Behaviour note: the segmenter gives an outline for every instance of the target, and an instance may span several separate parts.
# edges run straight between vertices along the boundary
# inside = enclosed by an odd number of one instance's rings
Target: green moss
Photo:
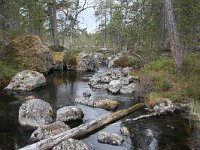
[[[0,81],[1,81],[9,79],[15,75],[18,71],[17,69],[10,65],[4,63],[0,61]]]

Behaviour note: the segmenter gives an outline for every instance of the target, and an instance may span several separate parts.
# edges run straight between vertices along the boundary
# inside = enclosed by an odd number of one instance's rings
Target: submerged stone
[[[100,132],[99,131],[98,137],[98,141],[101,143],[109,144],[114,145],[121,145],[124,140],[120,135],[114,133]]]
[[[106,99],[104,100],[95,100],[83,98],[77,98],[76,97],[75,102],[80,104],[89,106],[93,107],[97,107],[102,108],[108,110],[114,110],[118,107],[120,103],[118,101]]]

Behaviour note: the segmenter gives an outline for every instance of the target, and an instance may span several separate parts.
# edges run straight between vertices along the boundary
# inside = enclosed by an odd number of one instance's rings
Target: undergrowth
[[[174,101],[190,101],[194,99],[199,101],[200,97],[200,67],[200,55],[199,53],[195,53],[193,54],[188,54],[184,56],[184,67],[182,71],[180,72],[176,72],[173,67],[173,62],[171,58],[161,58],[155,61],[151,62],[147,64],[140,70],[140,75],[145,74],[149,75],[152,79],[154,84],[154,88],[153,92],[157,92],[160,96],[165,98],[169,98]]]

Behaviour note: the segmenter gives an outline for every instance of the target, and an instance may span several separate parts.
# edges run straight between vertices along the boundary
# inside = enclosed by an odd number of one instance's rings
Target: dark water
[[[54,110],[56,110],[63,106],[74,105],[74,98],[82,96],[83,91],[90,90],[93,97],[103,99],[107,98],[117,100],[121,102],[120,109],[126,108],[138,102],[131,96],[113,95],[101,90],[92,91],[88,85],[88,78],[92,76],[92,73],[61,72],[56,71],[50,74],[47,78],[47,85],[30,92],[10,96],[6,94],[0,94],[0,150],[11,150],[19,148],[29,144],[28,140],[31,134],[32,133],[22,129],[18,123],[18,110],[25,96],[33,95],[50,103]],[[180,114],[157,117],[158,118],[151,118],[135,121],[123,122],[127,118],[132,118],[145,113],[145,110],[140,110],[131,115],[130,115],[123,119],[100,130],[121,134],[119,130],[122,125],[127,127],[131,134],[129,137],[124,137],[124,142],[122,146],[115,146],[97,143],[97,133],[94,133],[82,139],[88,146],[92,150],[124,150],[128,149],[145,150],[152,150],[156,149],[161,150],[179,150],[200,149],[200,131],[190,127],[190,124],[188,120],[182,118]],[[84,122],[87,122],[105,115],[109,113],[108,111],[102,109],[89,107],[80,105],[84,113]]]

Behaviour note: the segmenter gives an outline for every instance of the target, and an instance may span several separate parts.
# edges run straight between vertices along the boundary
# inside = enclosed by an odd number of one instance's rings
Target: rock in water
[[[94,58],[92,54],[80,53],[77,60],[77,70],[80,71],[95,71],[99,68],[98,67]]]
[[[106,99],[104,100],[95,100],[83,98],[76,98],[75,101],[77,103],[88,106],[102,108],[108,110],[113,110],[117,109],[120,103],[118,101]]]
[[[126,136],[130,135],[129,131],[128,131],[127,127],[124,126],[120,128],[120,131],[122,135]]]
[[[70,129],[70,127],[63,122],[59,121],[55,122],[51,124],[45,125],[38,127],[38,129],[33,132],[30,138],[31,141],[37,141],[48,138],[55,135]]]
[[[114,145],[121,145],[124,140],[123,139],[120,135],[113,133],[99,132],[98,137],[98,141],[101,143],[109,144]]]
[[[52,117],[53,111],[49,103],[46,102],[42,100],[38,99],[31,99],[33,100],[29,100],[22,104],[22,105],[19,110],[19,119],[18,117],[19,124],[27,128],[28,129],[35,129],[40,126],[47,124],[50,124],[52,121]]]
[[[70,138],[70,139],[65,140],[59,143],[57,146],[53,147],[53,149],[51,150],[89,150],[89,149],[86,144],[85,144],[81,141],[73,139]]]
[[[83,96],[86,97],[90,97],[91,95],[90,91],[86,90],[88,91],[83,92]]]
[[[131,84],[123,86],[122,87],[120,90],[120,93],[125,94],[130,94],[134,92],[135,91],[136,83],[131,83]]]
[[[32,90],[38,87],[42,86],[46,84],[46,80],[44,75],[38,72],[29,70],[25,70],[23,71],[18,73],[14,76],[9,84],[5,89],[7,90],[28,91]]]
[[[67,122],[69,121],[82,120],[84,115],[83,116],[83,111],[81,110],[82,109],[76,106],[66,106],[57,110],[57,115],[56,120],[59,121]]]
[[[34,35],[22,35],[24,36],[19,36],[14,39],[11,41],[9,43],[0,53],[0,59],[4,61],[4,60],[8,62],[9,63],[15,64],[21,68],[25,69],[34,70],[39,72],[46,73],[53,67],[53,58],[51,53],[48,47],[42,44],[42,43],[39,37]]]
[[[118,80],[114,80],[110,82],[108,88],[109,91],[113,94],[115,94],[119,92],[122,86],[121,82]]]

